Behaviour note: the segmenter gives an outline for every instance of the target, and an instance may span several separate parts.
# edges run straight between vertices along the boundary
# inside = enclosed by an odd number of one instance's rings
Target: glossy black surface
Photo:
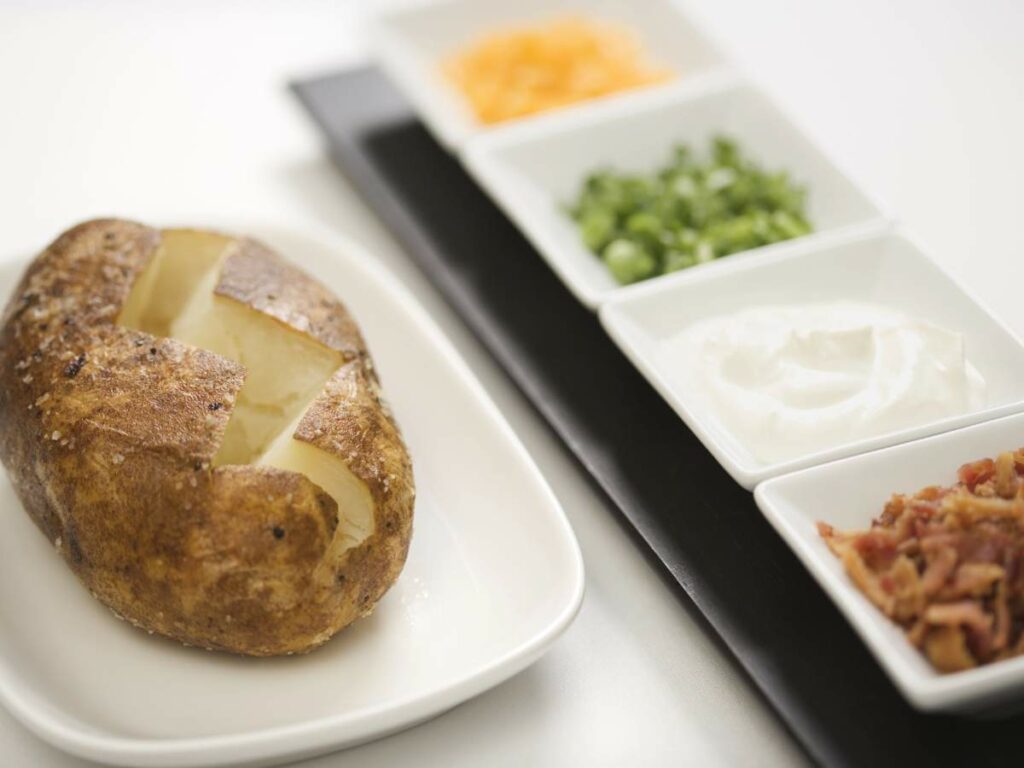
[[[680,605],[698,618],[755,685],[814,761],[829,765],[1020,765],[1024,760],[1017,735],[1024,735],[1024,715],[975,719],[921,715],[905,703],[855,634],[757,510],[752,497],[732,480],[606,336],[594,315],[577,302],[523,237],[467,175],[458,162],[432,139],[388,81],[374,69],[359,69],[293,85],[294,90],[324,132],[334,161],[554,430],[605,497],[609,509],[679,589]]]

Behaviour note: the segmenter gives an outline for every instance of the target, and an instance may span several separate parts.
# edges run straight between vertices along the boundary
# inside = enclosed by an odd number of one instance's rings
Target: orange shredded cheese
[[[541,26],[513,29],[491,33],[444,62],[445,73],[464,95],[481,122],[491,124],[548,110],[569,104],[667,80],[674,76],[671,71],[654,65],[647,58],[636,34],[631,30],[615,24],[591,21],[580,17],[556,18]]]

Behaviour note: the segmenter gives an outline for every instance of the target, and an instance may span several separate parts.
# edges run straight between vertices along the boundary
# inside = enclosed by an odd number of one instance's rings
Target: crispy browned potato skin
[[[122,220],[95,220],[68,230],[32,262],[4,311],[0,333],[0,457],[28,513],[91,592],[117,614],[138,626],[194,645],[260,656],[305,652],[321,644],[352,621],[369,613],[403,567],[411,535],[414,489],[411,464],[399,431],[381,397],[372,363],[352,317],[325,288],[254,241],[242,241],[225,264],[217,290],[314,337],[342,353],[346,361],[303,417],[296,437],[340,457],[367,486],[374,502],[375,532],[357,546],[342,551],[331,545],[338,519],[337,503],[303,475],[266,466],[211,466],[244,376],[241,366],[218,355],[115,325],[132,285],[160,245],[160,231]]]

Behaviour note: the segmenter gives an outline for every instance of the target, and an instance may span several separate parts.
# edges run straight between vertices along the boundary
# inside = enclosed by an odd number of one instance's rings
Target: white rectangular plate
[[[763,479],[820,463],[1024,410],[1024,347],[1011,331],[994,318],[904,235],[882,231],[850,234],[826,240],[804,239],[781,245],[757,259],[732,257],[629,288],[603,307],[599,317],[614,340],[736,481],[750,489]],[[987,381],[987,403],[981,410],[831,447],[778,463],[761,463],[739,437],[725,427],[685,371],[672,365],[661,343],[696,321],[764,304],[798,304],[844,300],[878,304],[964,334],[966,355]]]
[[[1024,658],[1017,658],[947,675],[938,673],[904,637],[903,632],[871,604],[846,575],[842,566],[817,533],[816,523],[821,520],[841,530],[866,528],[882,511],[892,492],[913,493],[929,485],[955,484],[957,468],[966,462],[987,457],[1024,445],[1024,413],[914,442],[847,459],[767,481],[756,488],[755,497],[759,507],[857,631],[905,697],[920,710],[973,711],[984,705],[992,706],[1024,690]]]
[[[654,62],[677,73],[680,81],[693,78],[723,66],[724,61],[713,45],[683,16],[674,0],[454,0],[395,2],[375,20],[372,49],[376,59],[416,109],[433,135],[450,149],[459,149],[474,136],[537,120],[543,120],[606,101],[629,97],[638,91],[625,91],[555,110],[494,125],[481,124],[460,92],[443,77],[442,61],[488,34],[533,25],[570,15],[619,24],[635,31]]]
[[[361,742],[427,719],[506,679],[535,660],[574,618],[583,594],[581,553],[563,512],[528,455],[446,339],[412,297],[353,244],[318,240],[262,226],[220,228],[260,238],[323,282],[347,304],[362,327],[413,458],[418,492],[412,547],[404,573],[372,614],[308,656],[257,660],[187,648],[120,623],[84,589],[23,511],[5,475],[0,475],[0,506],[5,532],[0,539],[0,700],[30,729],[62,749],[93,760],[132,766],[185,766],[266,763],[305,757]],[[0,263],[0,294],[9,295],[26,262],[10,259]]]
[[[788,172],[795,182],[807,187],[808,216],[817,233],[800,239],[813,239],[844,228],[868,225],[884,218],[879,207],[854,185],[762,92],[725,73],[635,94],[634,98],[599,105],[593,109],[564,115],[558,120],[538,121],[477,138],[467,148],[463,159],[477,181],[524,233],[579,300],[594,308],[623,290],[600,259],[585,246],[566,208],[574,203],[588,174],[602,170],[653,173],[671,160],[674,146],[685,143],[698,156],[706,156],[713,137],[720,134],[735,139],[744,153],[767,170]],[[777,247],[769,246],[726,257],[721,262],[755,257]],[[711,265],[698,265],[682,271],[687,274],[705,270]],[[656,276],[647,283],[668,279]]]

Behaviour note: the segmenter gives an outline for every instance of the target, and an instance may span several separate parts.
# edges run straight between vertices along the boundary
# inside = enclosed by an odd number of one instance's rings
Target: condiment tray
[[[764,479],[813,465],[942,432],[1024,410],[1024,347],[1011,331],[992,316],[916,246],[905,234],[885,228],[815,240],[810,238],[779,245],[759,258],[728,257],[710,264],[625,289],[601,308],[600,319],[612,338],[734,479],[749,490]],[[850,442],[783,462],[767,463],[758,460],[740,438],[723,425],[695,383],[697,376],[667,350],[664,343],[684,328],[700,320],[761,305],[786,305],[838,301],[855,301],[877,304],[964,334],[966,355],[986,380],[987,404],[983,409],[870,438]]]
[[[904,637],[902,630],[882,614],[848,578],[839,559],[831,553],[815,526],[819,520],[841,530],[867,529],[893,493],[914,493],[927,486],[955,484],[958,466],[970,461],[993,456],[1024,444],[1024,414],[1018,414],[933,437],[842,460],[767,481],[756,488],[755,499],[761,510],[849,621],[900,690],[916,706],[925,710],[972,712],[983,706],[990,707],[1024,690],[1024,658],[1015,658],[952,674],[942,674],[934,670],[921,653]]]
[[[756,87],[726,73],[635,94],[630,100],[610,101],[592,109],[563,114],[557,119],[523,124],[472,141],[462,158],[478,183],[521,230],[580,301],[593,309],[623,291],[601,260],[584,246],[576,225],[567,212],[589,173],[602,170],[652,172],[669,160],[676,145],[685,144],[698,156],[707,151],[714,136],[722,135],[736,140],[745,153],[768,171],[785,170],[795,182],[807,188],[808,216],[816,231],[804,238],[814,239],[849,228],[872,225],[886,219],[881,209],[813,144],[783,112]],[[779,246],[766,246],[684,270],[685,275],[698,273],[717,262],[756,258]],[[667,278],[655,277],[644,284],[655,284]]]
[[[29,729],[60,748],[91,760],[129,766],[264,765],[316,755],[389,733],[434,716],[499,683],[534,661],[571,623],[581,603],[584,581],[581,555],[567,519],[533,462],[456,352],[413,298],[361,249],[332,235],[293,232],[263,223],[232,222],[214,226],[262,239],[319,279],[348,305],[364,331],[388,398],[413,455],[418,494],[411,552],[402,575],[371,616],[346,629],[323,647],[300,658],[252,659],[189,648],[145,633],[119,621],[87,592],[23,511],[5,474],[0,479],[0,504],[6,525],[0,541],[0,700]],[[0,291],[9,294],[26,262],[21,258],[0,261]]]
[[[893,685],[872,654],[756,507],[753,496],[736,483],[610,339],[595,314],[578,302],[531,245],[474,182],[459,161],[436,142],[392,84],[378,70],[367,68],[333,73],[292,86],[326,136],[331,156],[404,248],[579,461],[581,470],[604,492],[605,512],[616,515],[658,569],[677,583],[682,607],[703,619],[724,650],[772,706],[815,763],[833,766],[1015,764],[1024,714],[1006,711],[1014,702],[984,713],[985,721],[938,716],[915,709]],[[787,258],[781,247],[775,254],[738,255],[662,279],[667,287],[746,265]],[[867,295],[871,278],[891,283],[908,272],[896,266],[924,260],[914,248],[906,259],[883,256],[864,265],[865,276],[851,278]],[[812,247],[809,238],[782,246],[791,251]],[[959,313],[940,317],[945,325],[961,322]],[[623,291],[647,291],[661,281]],[[835,499],[832,492],[819,496],[823,505]],[[924,271],[941,284],[936,267]],[[950,295],[945,285],[937,299]]]
[[[439,64],[464,46],[489,33],[570,16],[593,18],[626,26],[638,32],[642,46],[654,62],[677,73],[681,82],[724,67],[724,60],[715,47],[680,11],[678,5],[670,0],[487,0],[415,0],[392,3],[376,17],[373,27],[373,51],[379,63],[414,105],[436,138],[451,149],[460,149],[474,136],[504,129],[508,125],[529,123],[580,110],[585,111],[596,104],[632,98],[634,94],[663,86],[655,85],[636,91],[622,91],[597,99],[495,125],[481,124],[457,89],[445,79]]]

